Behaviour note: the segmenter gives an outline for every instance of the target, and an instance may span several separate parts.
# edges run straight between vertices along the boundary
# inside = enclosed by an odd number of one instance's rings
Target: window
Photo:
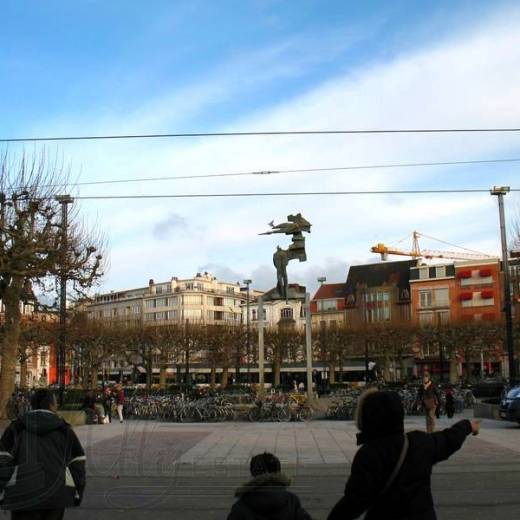
[[[438,306],[449,306],[450,303],[449,298],[449,289],[447,288],[438,288],[434,290],[435,300],[435,305]]]
[[[325,299],[323,300],[318,300],[318,311],[324,311],[337,310],[337,300],[335,299]]]
[[[166,318],[166,312],[157,312],[156,315],[156,320],[159,321],[164,321]]]
[[[433,312],[422,312],[420,313],[419,314],[419,321],[420,325],[429,325],[433,323]]]
[[[168,299],[168,306],[177,306],[178,304],[178,298],[177,296],[173,296],[169,298]]]
[[[450,311],[440,311],[437,313],[438,319],[438,323],[443,324],[445,324],[449,322],[450,315]]]
[[[164,307],[168,306],[168,298],[160,298],[156,300],[156,307]]]
[[[281,309],[281,319],[293,319],[293,309],[289,307],[288,307]]]
[[[40,364],[42,365],[46,365],[47,363],[47,353],[46,351],[42,351],[40,354]]]
[[[430,290],[422,290],[424,291],[419,291],[420,303],[420,307],[422,308],[426,308],[431,307],[433,303],[432,300],[432,291]]]
[[[230,298],[224,298],[223,303],[224,306],[233,307],[234,305],[234,299]]]
[[[251,317],[252,321],[256,321],[257,319],[257,310],[255,309],[253,309],[251,315]]]
[[[446,266],[437,266],[435,269],[435,274],[436,278],[446,277]]]
[[[112,315],[113,317],[117,317],[118,315],[118,310],[119,309],[116,308],[112,309]]]
[[[429,271],[428,267],[422,267],[418,269],[419,273],[419,279],[428,279]]]
[[[145,321],[155,321],[156,314],[154,313],[145,313],[144,316]]]
[[[183,301],[184,305],[202,305],[202,296],[200,295],[184,295],[183,297]]]
[[[134,305],[132,308],[133,315],[134,314],[140,314],[141,312],[141,306],[139,305]]]
[[[156,306],[156,301],[155,299],[145,300],[145,308],[149,309],[151,308],[155,308]]]
[[[162,294],[163,292],[163,287],[161,286],[156,286],[155,289],[155,294]]]
[[[171,320],[178,320],[178,310],[172,310],[166,312],[166,319]]]
[[[110,309],[105,309],[103,312],[103,316],[105,317],[109,317],[111,316],[111,312]]]
[[[193,290],[194,288],[194,284],[192,282],[188,282],[186,283],[185,284],[185,290]]]
[[[200,309],[184,309],[183,314],[184,319],[187,320],[200,320],[202,317],[202,310]]]
[[[233,287],[228,287],[230,286],[226,287],[226,293],[229,294],[233,295],[235,292],[235,288]]]

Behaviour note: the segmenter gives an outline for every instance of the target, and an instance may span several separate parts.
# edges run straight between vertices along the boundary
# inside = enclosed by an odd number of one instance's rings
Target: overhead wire
[[[77,200],[118,200],[141,199],[171,199],[194,198],[208,198],[259,197],[303,196],[314,196],[365,195],[407,195],[430,194],[480,193],[490,193],[490,189],[480,189],[463,188],[459,189],[432,189],[392,190],[362,190],[340,191],[320,191],[298,192],[283,192],[231,193],[206,193],[184,194],[152,194],[148,195],[144,194],[134,195],[101,195],[79,196],[73,198]],[[520,192],[520,188],[511,188],[509,192]]]
[[[168,133],[130,134],[84,135],[54,136],[10,137],[0,138],[0,142],[6,143],[52,141],[104,140],[178,138],[225,137],[270,136],[299,135],[350,135],[389,134],[430,134],[453,133],[485,133],[508,132],[520,132],[520,128],[514,127],[496,127],[494,128],[434,128],[402,129],[349,129],[313,130],[262,131],[226,132],[190,132]]]
[[[389,163],[365,165],[351,165],[335,167],[325,167],[275,170],[266,170],[235,172],[202,174],[171,176],[147,177],[102,180],[96,181],[87,181],[71,183],[68,186],[81,186],[149,182],[215,178],[246,176],[263,176],[283,174],[312,173],[320,173],[340,171],[350,171],[374,169],[407,168],[460,165],[510,163],[515,162],[520,162],[520,158],[504,158],[502,159],[488,159],[466,160],[429,162]],[[51,184],[45,187],[53,187]]]

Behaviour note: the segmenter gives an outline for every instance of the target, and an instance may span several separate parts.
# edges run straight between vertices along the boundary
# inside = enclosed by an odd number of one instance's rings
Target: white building
[[[305,299],[305,288],[297,284],[290,284],[290,290],[299,297],[297,299],[293,298],[286,301],[278,299],[275,295],[276,289],[274,288],[262,295],[264,328],[276,328],[282,325],[293,324],[297,330],[305,330],[305,311],[304,307]],[[257,327],[259,318],[259,310],[258,295],[251,300],[249,307],[249,313],[250,325]],[[247,304],[242,304],[243,322],[247,323]]]

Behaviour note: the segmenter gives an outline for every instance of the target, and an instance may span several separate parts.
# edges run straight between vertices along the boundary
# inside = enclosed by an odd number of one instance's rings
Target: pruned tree
[[[69,328],[69,333],[70,343],[80,361],[80,371],[79,378],[84,389],[91,389],[97,387],[98,376],[101,371],[102,374],[105,362],[112,356],[119,353],[120,340],[121,336],[119,328],[110,322],[102,320],[91,320],[83,313],[77,313],[72,317]]]
[[[56,323],[37,320],[28,320],[22,322],[18,353],[18,359],[20,366],[20,381],[19,385],[21,389],[26,389],[28,384],[27,378],[28,372],[27,368],[28,362],[31,358],[38,354],[41,348],[49,346],[53,340],[56,334]]]
[[[78,221],[77,213],[70,216],[70,224],[65,233],[61,226],[60,203],[55,197],[66,192],[68,175],[57,160],[51,161],[44,152],[29,157],[25,154],[13,159],[5,153],[0,159],[0,296],[5,308],[5,332],[2,350],[2,361],[0,371],[0,414],[5,415],[5,406],[14,388],[15,380],[15,370],[20,341],[21,303],[34,297],[32,287],[38,283],[43,290],[49,290],[48,282],[52,277],[65,276],[71,281],[74,291],[82,291],[95,283],[102,273],[102,240]]]

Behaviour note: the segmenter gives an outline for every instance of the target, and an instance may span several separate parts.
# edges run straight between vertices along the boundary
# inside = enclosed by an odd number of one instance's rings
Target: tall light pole
[[[514,344],[512,318],[512,308],[509,264],[508,251],[503,197],[510,191],[510,187],[506,186],[495,186],[490,191],[491,195],[497,196],[498,200],[502,253],[502,263],[504,286],[504,307],[506,331],[506,344],[508,353],[509,369],[509,378],[511,382],[516,383],[516,368],[514,356]]]
[[[57,359],[59,394],[59,405],[63,406],[65,383],[66,345],[66,325],[67,269],[68,231],[68,205],[72,203],[74,199],[69,195],[58,195],[55,200],[61,205],[61,246],[59,284],[60,287],[59,332],[57,339],[58,346]],[[92,383],[96,386],[96,380]]]
[[[246,352],[247,360],[246,358],[247,370],[247,382],[251,385],[251,375],[250,358],[251,354],[250,349],[251,345],[250,338],[250,285],[253,281],[250,279],[246,279],[242,281],[246,286],[246,348]]]

